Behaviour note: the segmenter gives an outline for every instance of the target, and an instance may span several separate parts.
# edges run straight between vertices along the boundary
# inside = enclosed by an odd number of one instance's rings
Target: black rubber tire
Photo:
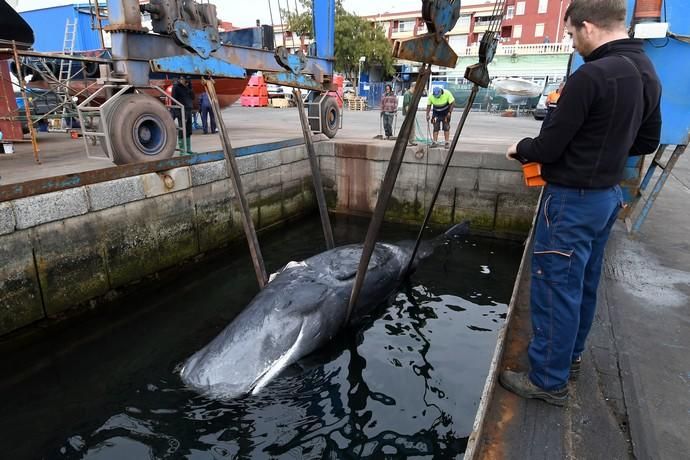
[[[96,78],[99,74],[99,67],[98,63],[94,62],[89,62],[84,65],[84,72],[87,78]]]
[[[118,165],[171,158],[174,154],[177,142],[177,132],[174,121],[170,113],[160,101],[149,95],[136,93],[120,96],[109,112],[107,121],[114,163]]]
[[[323,134],[332,139],[338,132],[340,120],[340,111],[336,100],[332,97],[326,97],[322,103],[321,112],[321,125]]]

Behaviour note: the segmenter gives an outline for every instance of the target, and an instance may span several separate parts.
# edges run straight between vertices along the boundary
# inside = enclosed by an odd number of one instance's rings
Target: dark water
[[[464,452],[499,328],[504,318],[520,256],[520,244],[470,237],[445,245],[423,263],[391,305],[383,305],[359,325],[342,333],[332,344],[273,381],[260,395],[224,402],[209,400],[183,387],[174,369],[189,355],[207,343],[251,300],[257,289],[247,254],[237,249],[162,280],[112,304],[0,343],[0,458],[109,459],[185,458],[192,459],[272,458],[454,458]],[[301,260],[324,249],[318,219],[309,219],[263,235],[261,241],[268,270],[276,270],[290,260]],[[334,229],[338,245],[363,240],[367,220],[338,218]],[[414,227],[386,226],[381,237],[388,242],[415,236]]]

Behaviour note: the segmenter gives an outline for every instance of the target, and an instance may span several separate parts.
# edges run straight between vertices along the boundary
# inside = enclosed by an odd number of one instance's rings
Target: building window
[[[522,25],[516,25],[513,27],[512,36],[514,38],[520,38],[522,33]]]
[[[453,35],[449,36],[449,44],[454,50],[458,51],[462,50],[468,46],[468,37],[465,33],[461,35]]]
[[[394,26],[393,31],[393,33],[400,32],[409,32],[413,31],[415,23],[415,21],[398,21],[396,26]]]
[[[550,0],[539,0],[538,7],[538,14],[546,13],[548,8],[548,1]]]
[[[471,21],[471,15],[460,15],[460,16],[457,23],[458,26],[469,26]]]
[[[490,26],[494,21],[498,21],[501,19],[500,16],[476,16],[475,19],[475,27],[478,26]]]
[[[515,10],[515,6],[513,5],[509,5],[511,6],[507,6],[505,15],[505,19],[512,19],[514,16]]]
[[[534,36],[537,37],[542,37],[544,34],[544,23],[539,23],[535,25],[535,29]]]
[[[516,3],[516,8],[515,15],[524,15],[525,13],[525,1],[520,1]]]

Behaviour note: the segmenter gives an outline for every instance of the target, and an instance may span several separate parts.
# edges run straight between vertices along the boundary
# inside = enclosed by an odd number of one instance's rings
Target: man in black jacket
[[[625,26],[626,0],[573,0],[565,13],[566,28],[573,39],[573,46],[584,58],[585,64],[569,77],[550,121],[536,138],[525,138],[510,147],[506,156],[542,163],[542,178],[547,182],[539,209],[532,260],[531,313],[533,336],[528,351],[531,370],[527,373],[504,370],[500,377],[503,387],[523,397],[541,399],[556,406],[565,404],[568,397],[567,382],[577,376],[586,339],[593,321],[596,305],[596,292],[600,277],[605,245],[623,202],[619,185],[628,156],[653,153],[659,144],[661,125],[660,102],[661,86],[652,64],[643,51],[642,41],[628,38]]]
[[[172,97],[180,103],[184,108],[185,125],[187,150],[184,149],[184,142],[182,136],[182,123],[181,110],[178,108],[174,108],[174,118],[177,118],[180,129],[178,133],[178,147],[182,155],[191,154],[192,117],[192,113],[194,100],[194,94],[190,80],[182,74],[173,86],[172,93]]]

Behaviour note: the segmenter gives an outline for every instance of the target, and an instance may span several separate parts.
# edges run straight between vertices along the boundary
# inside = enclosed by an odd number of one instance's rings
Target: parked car
[[[553,83],[546,86],[540,97],[534,110],[533,115],[536,120],[543,120],[545,117],[547,112],[546,101],[548,94],[555,90],[559,88],[559,83]]]
[[[343,80],[343,95],[350,94],[348,93],[354,94],[356,93],[355,89],[351,81],[347,80]]]
[[[270,98],[284,98],[285,96],[285,92],[282,86],[274,84],[267,84],[267,90],[269,99]]]

